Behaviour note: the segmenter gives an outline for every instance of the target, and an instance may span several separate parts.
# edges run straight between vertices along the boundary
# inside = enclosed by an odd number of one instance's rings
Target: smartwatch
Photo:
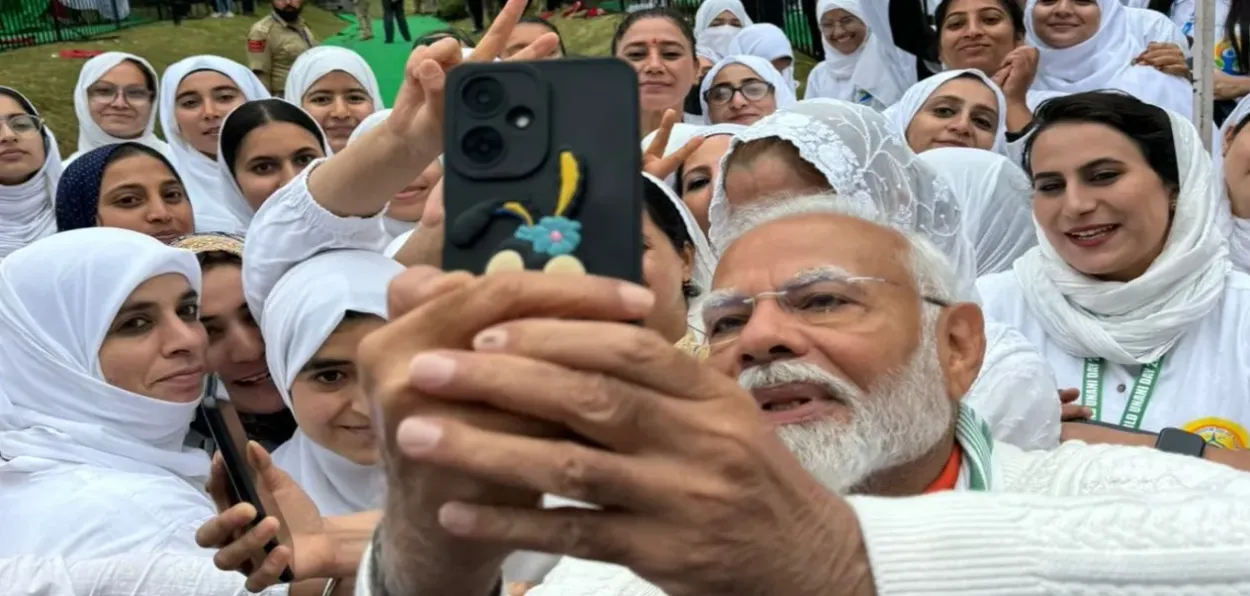
[[[1162,430],[1158,435],[1155,445],[1155,449],[1166,452],[1203,458],[1207,442],[1202,436],[1179,429],[1169,427]]]

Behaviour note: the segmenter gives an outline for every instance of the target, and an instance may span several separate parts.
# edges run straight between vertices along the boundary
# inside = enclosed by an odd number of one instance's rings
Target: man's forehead
[[[731,245],[719,261],[713,283],[713,290],[739,286],[749,289],[757,285],[779,285],[797,276],[813,270],[837,269],[853,276],[872,276],[894,279],[905,273],[899,256],[906,247],[904,239],[897,232],[861,219],[831,214],[817,214],[786,218],[759,225],[743,235]]]

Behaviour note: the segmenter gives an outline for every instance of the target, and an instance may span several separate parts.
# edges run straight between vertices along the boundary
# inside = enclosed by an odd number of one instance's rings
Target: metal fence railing
[[[60,42],[83,40],[113,32],[130,26],[175,18],[176,14],[174,3],[167,0],[0,0],[0,52],[17,48]]]
[[[818,61],[823,60],[824,56],[823,46],[820,41],[819,22],[816,16],[816,0],[742,0],[750,17],[756,22],[767,22],[776,25],[785,31],[794,49],[807,55]],[[660,5],[666,5],[685,15],[692,22],[702,0],[622,0],[626,11]]]

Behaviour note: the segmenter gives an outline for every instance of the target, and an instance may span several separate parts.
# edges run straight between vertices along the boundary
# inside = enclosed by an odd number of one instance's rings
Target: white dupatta
[[[74,102],[75,114],[78,121],[78,138],[76,152],[66,160],[66,165],[88,151],[107,145],[128,142],[137,142],[149,147],[172,159],[173,155],[169,145],[156,136],[155,129],[158,116],[159,85],[160,77],[148,61],[139,56],[122,52],[106,52],[88,60],[83,64],[74,92]],[[114,68],[126,61],[132,62],[144,71],[154,84],[156,93],[151,104],[148,119],[140,136],[132,139],[125,139],[114,136],[105,131],[94,119],[91,113],[88,89]]]
[[[63,171],[63,167],[56,138],[49,127],[42,128],[45,153],[43,165],[28,181],[12,186],[0,185],[0,260],[4,259],[7,255],[35,241],[56,231],[55,212],[55,200],[57,185]],[[15,98],[30,115],[39,116],[38,112],[30,101],[18,91],[0,85],[0,92]]]

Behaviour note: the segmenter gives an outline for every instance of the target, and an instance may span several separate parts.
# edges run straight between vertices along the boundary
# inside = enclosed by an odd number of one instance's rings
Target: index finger
[[[507,0],[503,8],[493,21],[485,34],[471,53],[468,59],[475,62],[490,62],[499,57],[518,21],[523,15],[529,0]]]
[[[669,155],[655,161],[644,168],[646,172],[662,180],[675,173],[679,166],[695,151],[703,144],[705,138],[701,136],[696,136],[690,140],[678,150]]]
[[[527,46],[505,60],[510,61],[519,61],[536,60],[549,55],[557,47],[560,39],[558,35],[554,33],[548,32],[536,39]]]
[[[473,276],[465,272],[455,272],[447,274],[432,266],[422,265],[411,267],[394,278],[388,286],[387,294],[389,320],[395,320],[426,303],[431,299],[448,291],[455,290],[473,281]]]
[[[645,154],[659,157],[663,156],[665,148],[667,147],[673,127],[676,121],[676,113],[673,109],[668,109],[663,113],[661,122],[655,133],[653,139],[647,148]]]

